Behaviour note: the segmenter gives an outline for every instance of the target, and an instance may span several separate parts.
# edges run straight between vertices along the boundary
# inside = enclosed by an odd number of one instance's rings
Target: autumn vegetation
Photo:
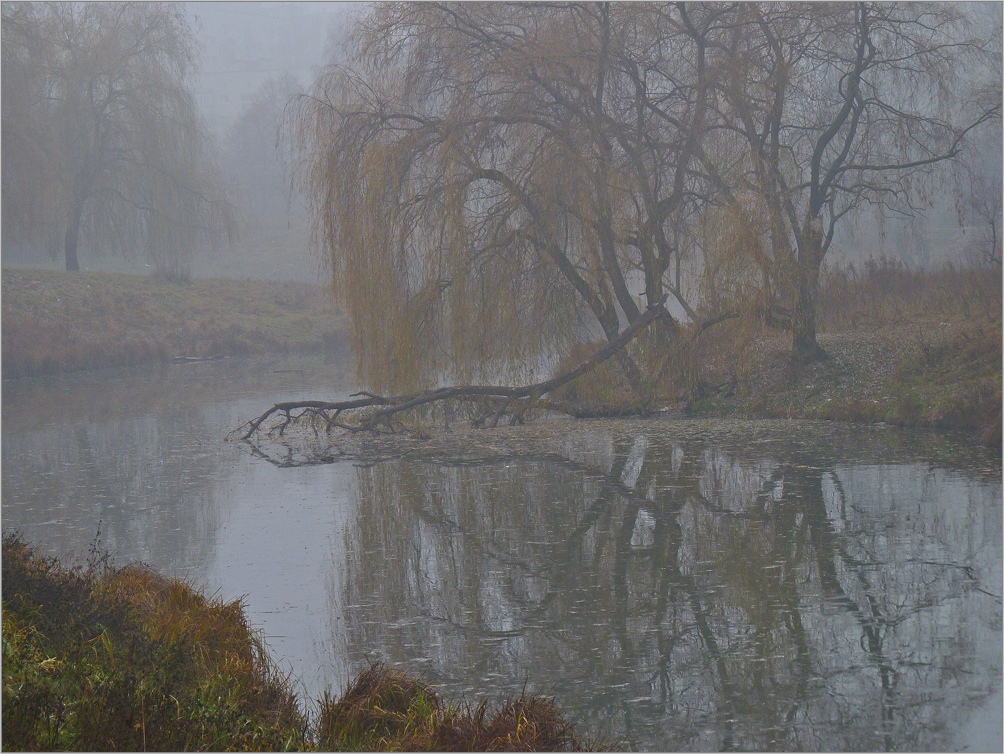
[[[159,277],[96,272],[67,273],[59,271],[5,268],[2,275],[2,341],[4,378],[68,372],[84,369],[171,361],[175,357],[233,356],[254,353],[288,353],[338,348],[344,341],[346,326],[327,289],[300,283],[199,279],[182,285]]]
[[[138,565],[111,567],[106,556],[93,551],[86,566],[67,568],[54,559],[42,557],[15,534],[3,539],[3,657],[2,732],[5,750],[51,750],[90,751],[143,750],[279,751],[296,750],[406,751],[547,751],[582,750],[585,744],[550,699],[527,694],[499,705],[446,703],[428,685],[379,664],[364,670],[337,700],[328,695],[309,708],[295,696],[292,680],[277,669],[259,635],[247,622],[240,601],[226,602]]]
[[[793,361],[808,365],[828,357],[818,340],[821,275],[840,228],[862,215],[906,215],[924,211],[928,195],[950,180],[949,167],[977,160],[970,144],[1000,124],[998,19],[979,18],[958,5],[838,4],[418,4],[378,5],[360,22],[348,62],[327,68],[291,111],[301,162],[299,184],[311,205],[316,229],[350,319],[361,386],[395,394],[452,383],[526,382],[540,361],[561,355],[587,332],[610,343],[654,306],[666,309],[651,325],[649,368],[659,369],[687,330],[766,325],[786,335]],[[639,402],[649,403],[657,378],[626,349],[614,356],[617,369]]]
[[[888,260],[872,261],[857,269],[825,270],[820,287],[819,338],[829,358],[797,369],[790,363],[784,335],[762,324],[734,320],[714,329],[686,328],[654,384],[652,409],[669,408],[675,415],[821,419],[960,430],[989,446],[1001,445],[1002,283],[999,269],[944,268],[920,272]],[[627,385],[610,364],[563,387],[556,397],[582,404],[596,414],[638,414],[642,410]],[[589,352],[590,345],[574,348],[557,368],[576,362]],[[639,361],[647,359],[643,341],[634,347]]]

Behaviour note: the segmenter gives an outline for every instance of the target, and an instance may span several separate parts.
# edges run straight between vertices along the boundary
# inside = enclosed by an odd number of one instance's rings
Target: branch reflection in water
[[[953,472],[919,464],[875,465],[837,463],[796,445],[772,457],[701,441],[676,441],[657,430],[638,434],[581,434],[562,453],[532,457],[500,454],[475,461],[392,460],[357,469],[358,517],[345,533],[347,569],[328,584],[332,604],[346,606],[347,650],[356,663],[374,657],[402,664],[455,694],[518,693],[521,687],[554,695],[592,728],[646,750],[899,750],[943,748],[974,702],[999,688],[1001,672],[1001,485],[982,485]]]

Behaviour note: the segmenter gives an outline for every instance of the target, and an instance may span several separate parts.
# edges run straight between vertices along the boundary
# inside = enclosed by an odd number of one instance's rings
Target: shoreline
[[[378,662],[358,673],[339,697],[326,694],[309,705],[294,692],[291,677],[279,670],[258,629],[249,624],[242,601],[226,602],[137,563],[115,568],[93,545],[86,565],[66,568],[57,559],[42,557],[16,534],[5,534],[3,538],[3,734],[5,749],[31,750],[448,751],[580,751],[596,745],[577,733],[551,698],[527,693],[493,704],[443,700],[429,685]]]
[[[4,379],[76,372],[108,367],[197,360],[254,354],[334,351],[345,347],[348,326],[327,288],[303,283],[210,279],[195,279],[188,283],[174,283],[148,276],[98,272],[69,273],[42,269],[8,268],[2,269],[2,375]]]
[[[787,338],[780,331],[731,329],[727,323],[686,345],[680,357],[689,372],[658,388],[649,412],[692,417],[824,420],[963,431],[986,446],[1001,446],[1001,282],[996,271],[945,270],[912,280],[914,291],[897,299],[874,279],[835,276],[821,297],[819,342],[830,358],[794,368],[788,358]],[[306,284],[198,279],[183,285],[137,275],[7,268],[3,269],[3,379],[70,373],[106,367],[195,362],[249,354],[347,351],[348,324],[326,288]],[[571,383],[570,399],[592,416],[638,415],[603,366]]]

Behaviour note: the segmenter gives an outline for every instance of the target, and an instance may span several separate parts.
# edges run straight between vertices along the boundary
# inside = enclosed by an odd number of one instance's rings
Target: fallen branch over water
[[[401,396],[388,397],[366,392],[355,393],[349,401],[294,401],[275,404],[259,416],[246,422],[231,433],[231,439],[249,440],[264,431],[282,436],[288,427],[301,421],[316,422],[328,432],[338,429],[350,432],[396,432],[393,422],[399,413],[426,405],[452,400],[463,401],[473,405],[476,411],[471,423],[480,427],[490,420],[495,427],[502,417],[508,415],[512,424],[522,422],[527,411],[532,408],[544,409],[579,416],[578,408],[566,402],[543,399],[546,395],[572,380],[585,374],[613,356],[661,316],[669,316],[662,303],[649,307],[647,311],[612,341],[575,367],[545,381],[523,386],[452,386]]]

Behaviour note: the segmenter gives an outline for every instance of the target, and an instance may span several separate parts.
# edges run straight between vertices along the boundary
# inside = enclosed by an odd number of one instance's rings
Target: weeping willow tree
[[[184,276],[195,246],[234,234],[232,209],[217,186],[208,143],[201,128],[188,81],[194,61],[194,40],[181,9],[166,3],[3,3],[4,94],[3,125],[4,157],[13,156],[3,182],[4,217],[12,221],[10,240],[29,243],[41,236],[59,235],[67,270],[78,270],[81,243],[126,254],[146,253],[159,271],[170,276]]]
[[[583,328],[601,332],[609,342],[670,295],[688,309],[679,263],[686,253],[673,226],[695,206],[698,176],[694,168],[715,70],[706,59],[707,36],[721,10],[707,7],[690,13],[685,6],[462,4],[378,5],[356,30],[351,64],[327,69],[294,112],[302,159],[301,186],[312,202],[316,231],[330,263],[335,289],[350,313],[361,382],[378,390],[428,386],[442,380],[526,380],[545,358],[559,353]],[[643,380],[630,356],[617,354],[631,387],[641,392]],[[658,326],[671,337],[673,319],[667,315]]]

